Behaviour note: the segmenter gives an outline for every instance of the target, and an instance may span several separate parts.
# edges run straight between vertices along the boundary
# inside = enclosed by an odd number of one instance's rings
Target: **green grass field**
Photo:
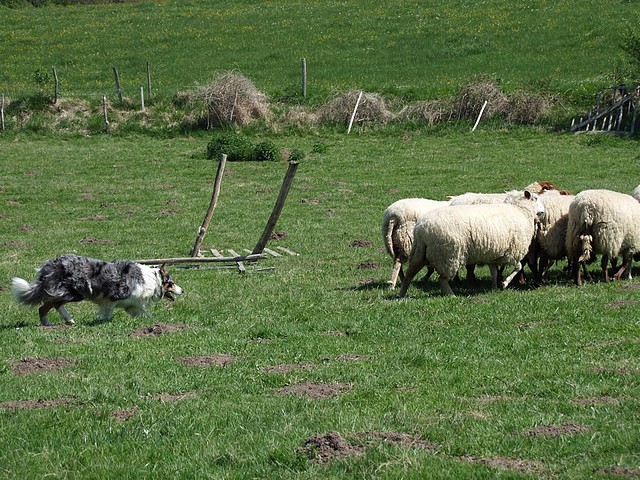
[[[481,289],[443,298],[434,280],[422,289],[412,285],[406,300],[397,301],[385,285],[391,268],[379,233],[382,210],[395,199],[419,194],[433,198],[469,191],[499,191],[545,178],[574,191],[596,186],[630,192],[635,186],[639,155],[634,141],[614,138],[556,135],[521,129],[426,135],[415,131],[403,137],[372,135],[278,136],[278,146],[311,152],[322,141],[324,153],[311,153],[302,161],[277,229],[287,237],[267,245],[287,247],[300,255],[262,260],[242,275],[235,269],[170,269],[186,293],[174,303],[152,306],[153,320],[130,318],[120,310],[110,323],[96,323],[92,304],[71,304],[76,326],[39,329],[36,311],[17,305],[10,295],[11,276],[30,278],[42,260],[68,251],[106,259],[188,255],[209,201],[216,164],[204,158],[207,136],[161,141],[144,137],[65,139],[18,136],[2,144],[0,220],[3,248],[0,258],[0,442],[0,477],[9,478],[65,477],[70,478],[460,478],[509,477],[602,478],[638,474],[638,305],[640,294],[635,281],[574,287],[559,265],[545,287],[490,292],[487,269],[480,269]],[[208,248],[253,248],[276,199],[286,163],[228,163],[218,206],[204,244]],[[357,455],[341,446],[339,456],[323,464],[307,458],[304,441],[333,430],[363,450]],[[57,360],[65,368],[19,375],[15,369]],[[336,389],[335,395],[320,399],[286,392],[302,388]],[[190,366],[184,357],[202,357],[227,362],[224,366]],[[163,335],[133,336],[136,329],[164,323]],[[413,441],[383,440],[402,433]]]
[[[250,2],[238,0],[225,2],[177,1],[131,3],[110,5],[12,9],[0,7],[0,27],[4,33],[0,45],[0,92],[14,99],[34,92],[36,71],[47,74],[55,64],[60,78],[61,97],[101,98],[104,93],[115,98],[112,66],[118,66],[125,96],[137,98],[141,86],[146,87],[146,62],[151,62],[153,94],[165,98],[211,80],[214,71],[240,70],[262,91],[275,98],[300,96],[300,58],[308,61],[308,93],[310,102],[321,102],[332,92],[352,89],[399,94],[409,98],[432,98],[453,92],[477,75],[493,75],[507,91],[524,88],[593,100],[598,87],[605,88],[620,80],[613,78],[620,56],[620,34],[638,23],[636,1],[546,1],[426,2],[367,1],[355,3],[335,1]]]
[[[50,67],[57,66],[63,100],[89,99],[87,129],[64,117],[56,128],[43,128],[39,117],[23,110],[24,128],[10,117],[0,144],[0,478],[283,478],[287,479],[362,478],[637,478],[640,474],[638,305],[640,285],[636,280],[600,283],[598,261],[589,266],[596,280],[577,288],[559,263],[543,286],[491,291],[487,267],[478,268],[479,289],[454,286],[458,296],[443,297],[435,280],[411,287],[402,301],[386,285],[392,262],[384,250],[380,226],[383,210],[397,199],[418,196],[439,199],[469,191],[499,192],[547,179],[572,192],[598,187],[629,193],[640,183],[638,138],[558,133],[547,127],[515,127],[499,120],[483,121],[473,134],[469,122],[450,122],[431,127],[398,123],[381,128],[318,128],[298,131],[252,126],[241,130],[253,139],[273,141],[279,149],[305,153],[269,247],[283,254],[248,265],[243,275],[232,265],[170,266],[170,273],[186,293],[175,301],[152,305],[153,319],[133,318],[118,310],[111,322],[97,323],[93,304],[68,305],[76,324],[40,328],[37,311],[18,305],[11,295],[11,277],[32,278],[41,262],[67,252],[109,260],[188,256],[210,200],[217,163],[205,158],[210,132],[144,128],[145,116],[125,111],[114,134],[101,134],[99,98],[115,99],[112,66],[118,66],[125,96],[135,97],[145,82],[146,61],[151,63],[154,94],[163,123],[180,122],[168,101],[177,93],[209,81],[215,71],[239,70],[274,100],[319,105],[333,92],[357,89],[397,95],[408,101],[449,95],[478,75],[491,76],[505,91],[534,90],[562,99],[555,106],[566,113],[595,99],[598,88],[611,87],[619,60],[619,36],[637,17],[637,1],[433,2],[252,2],[235,0],[228,2],[139,2],[114,5],[0,9],[0,93],[13,100],[51,88]],[[270,214],[287,167],[286,162],[228,162],[215,215],[204,242],[205,251],[253,249]],[[300,100],[300,57],[309,61],[309,98]]]

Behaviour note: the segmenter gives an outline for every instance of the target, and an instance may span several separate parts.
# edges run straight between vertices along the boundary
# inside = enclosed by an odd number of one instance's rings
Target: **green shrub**
[[[277,161],[281,160],[281,156],[280,152],[276,146],[272,141],[267,140],[261,142],[256,145],[253,151],[253,161]]]
[[[249,161],[253,158],[254,145],[252,141],[244,136],[238,133],[230,131],[225,131],[217,134],[207,145],[207,157],[211,159],[219,158],[223,154],[227,154],[227,161]]]

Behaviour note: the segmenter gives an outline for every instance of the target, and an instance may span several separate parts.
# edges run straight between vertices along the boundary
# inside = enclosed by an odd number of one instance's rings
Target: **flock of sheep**
[[[394,289],[399,278],[402,283],[397,297],[404,297],[414,276],[424,267],[428,267],[426,279],[435,271],[439,274],[440,287],[445,294],[453,295],[449,281],[457,276],[462,266],[466,267],[468,283],[473,284],[475,265],[489,265],[493,289],[498,288],[498,279],[505,267],[510,266],[514,268],[501,281],[500,286],[505,289],[517,275],[524,282],[523,265],[531,269],[536,283],[541,283],[553,262],[566,258],[574,280],[578,285],[582,285],[582,271],[588,277],[586,264],[601,254],[601,265],[605,281],[610,281],[609,265],[616,269],[618,257],[622,256],[622,264],[612,278],[631,278],[631,263],[634,255],[640,256],[640,185],[629,195],[609,190],[585,190],[575,196],[547,181],[535,182],[523,189],[499,194],[467,193],[442,201],[420,198],[411,198],[399,200],[390,205],[383,214],[382,231],[385,248],[393,260],[390,288]],[[408,264],[405,274],[402,269],[404,264]]]

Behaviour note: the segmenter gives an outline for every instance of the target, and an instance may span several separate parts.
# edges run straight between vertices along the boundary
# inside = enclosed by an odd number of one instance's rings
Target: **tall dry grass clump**
[[[537,93],[525,92],[516,92],[510,96],[507,107],[506,116],[508,121],[516,123],[531,125],[540,123],[542,119],[550,113],[553,103],[552,99]]]
[[[247,125],[256,119],[263,119],[267,117],[269,112],[269,102],[268,97],[257,89],[249,79],[236,72],[227,72],[221,74],[211,82],[198,88],[198,96],[203,102],[207,112],[207,121],[208,127],[222,126],[230,124]]]
[[[479,80],[462,87],[455,99],[453,111],[456,118],[463,119],[475,119],[480,112],[485,101],[487,101],[487,105],[483,113],[483,118],[490,118],[494,116],[504,114],[508,101],[507,95],[503,93],[497,85],[491,81],[487,80]]]
[[[431,126],[450,119],[451,117],[451,103],[445,100],[425,100],[404,107],[396,116],[396,121],[406,121],[424,123]]]
[[[361,91],[347,91],[349,92],[335,94],[331,100],[325,105],[319,108],[317,113],[318,121],[322,123],[347,124],[350,120]],[[372,93],[363,92],[354,120],[354,124],[383,124],[392,118],[392,114],[387,108],[381,95]]]

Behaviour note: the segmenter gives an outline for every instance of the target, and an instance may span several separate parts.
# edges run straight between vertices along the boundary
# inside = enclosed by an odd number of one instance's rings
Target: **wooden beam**
[[[285,202],[299,163],[296,161],[291,161],[282,184],[281,189],[270,217],[259,240],[253,250],[253,254],[257,254],[262,253],[275,227]]]
[[[147,265],[195,263],[226,262],[231,263],[236,263],[246,261],[255,261],[267,258],[267,255],[263,254],[252,254],[250,255],[231,257],[191,257],[163,258],[151,259],[135,260],[136,263]]]

